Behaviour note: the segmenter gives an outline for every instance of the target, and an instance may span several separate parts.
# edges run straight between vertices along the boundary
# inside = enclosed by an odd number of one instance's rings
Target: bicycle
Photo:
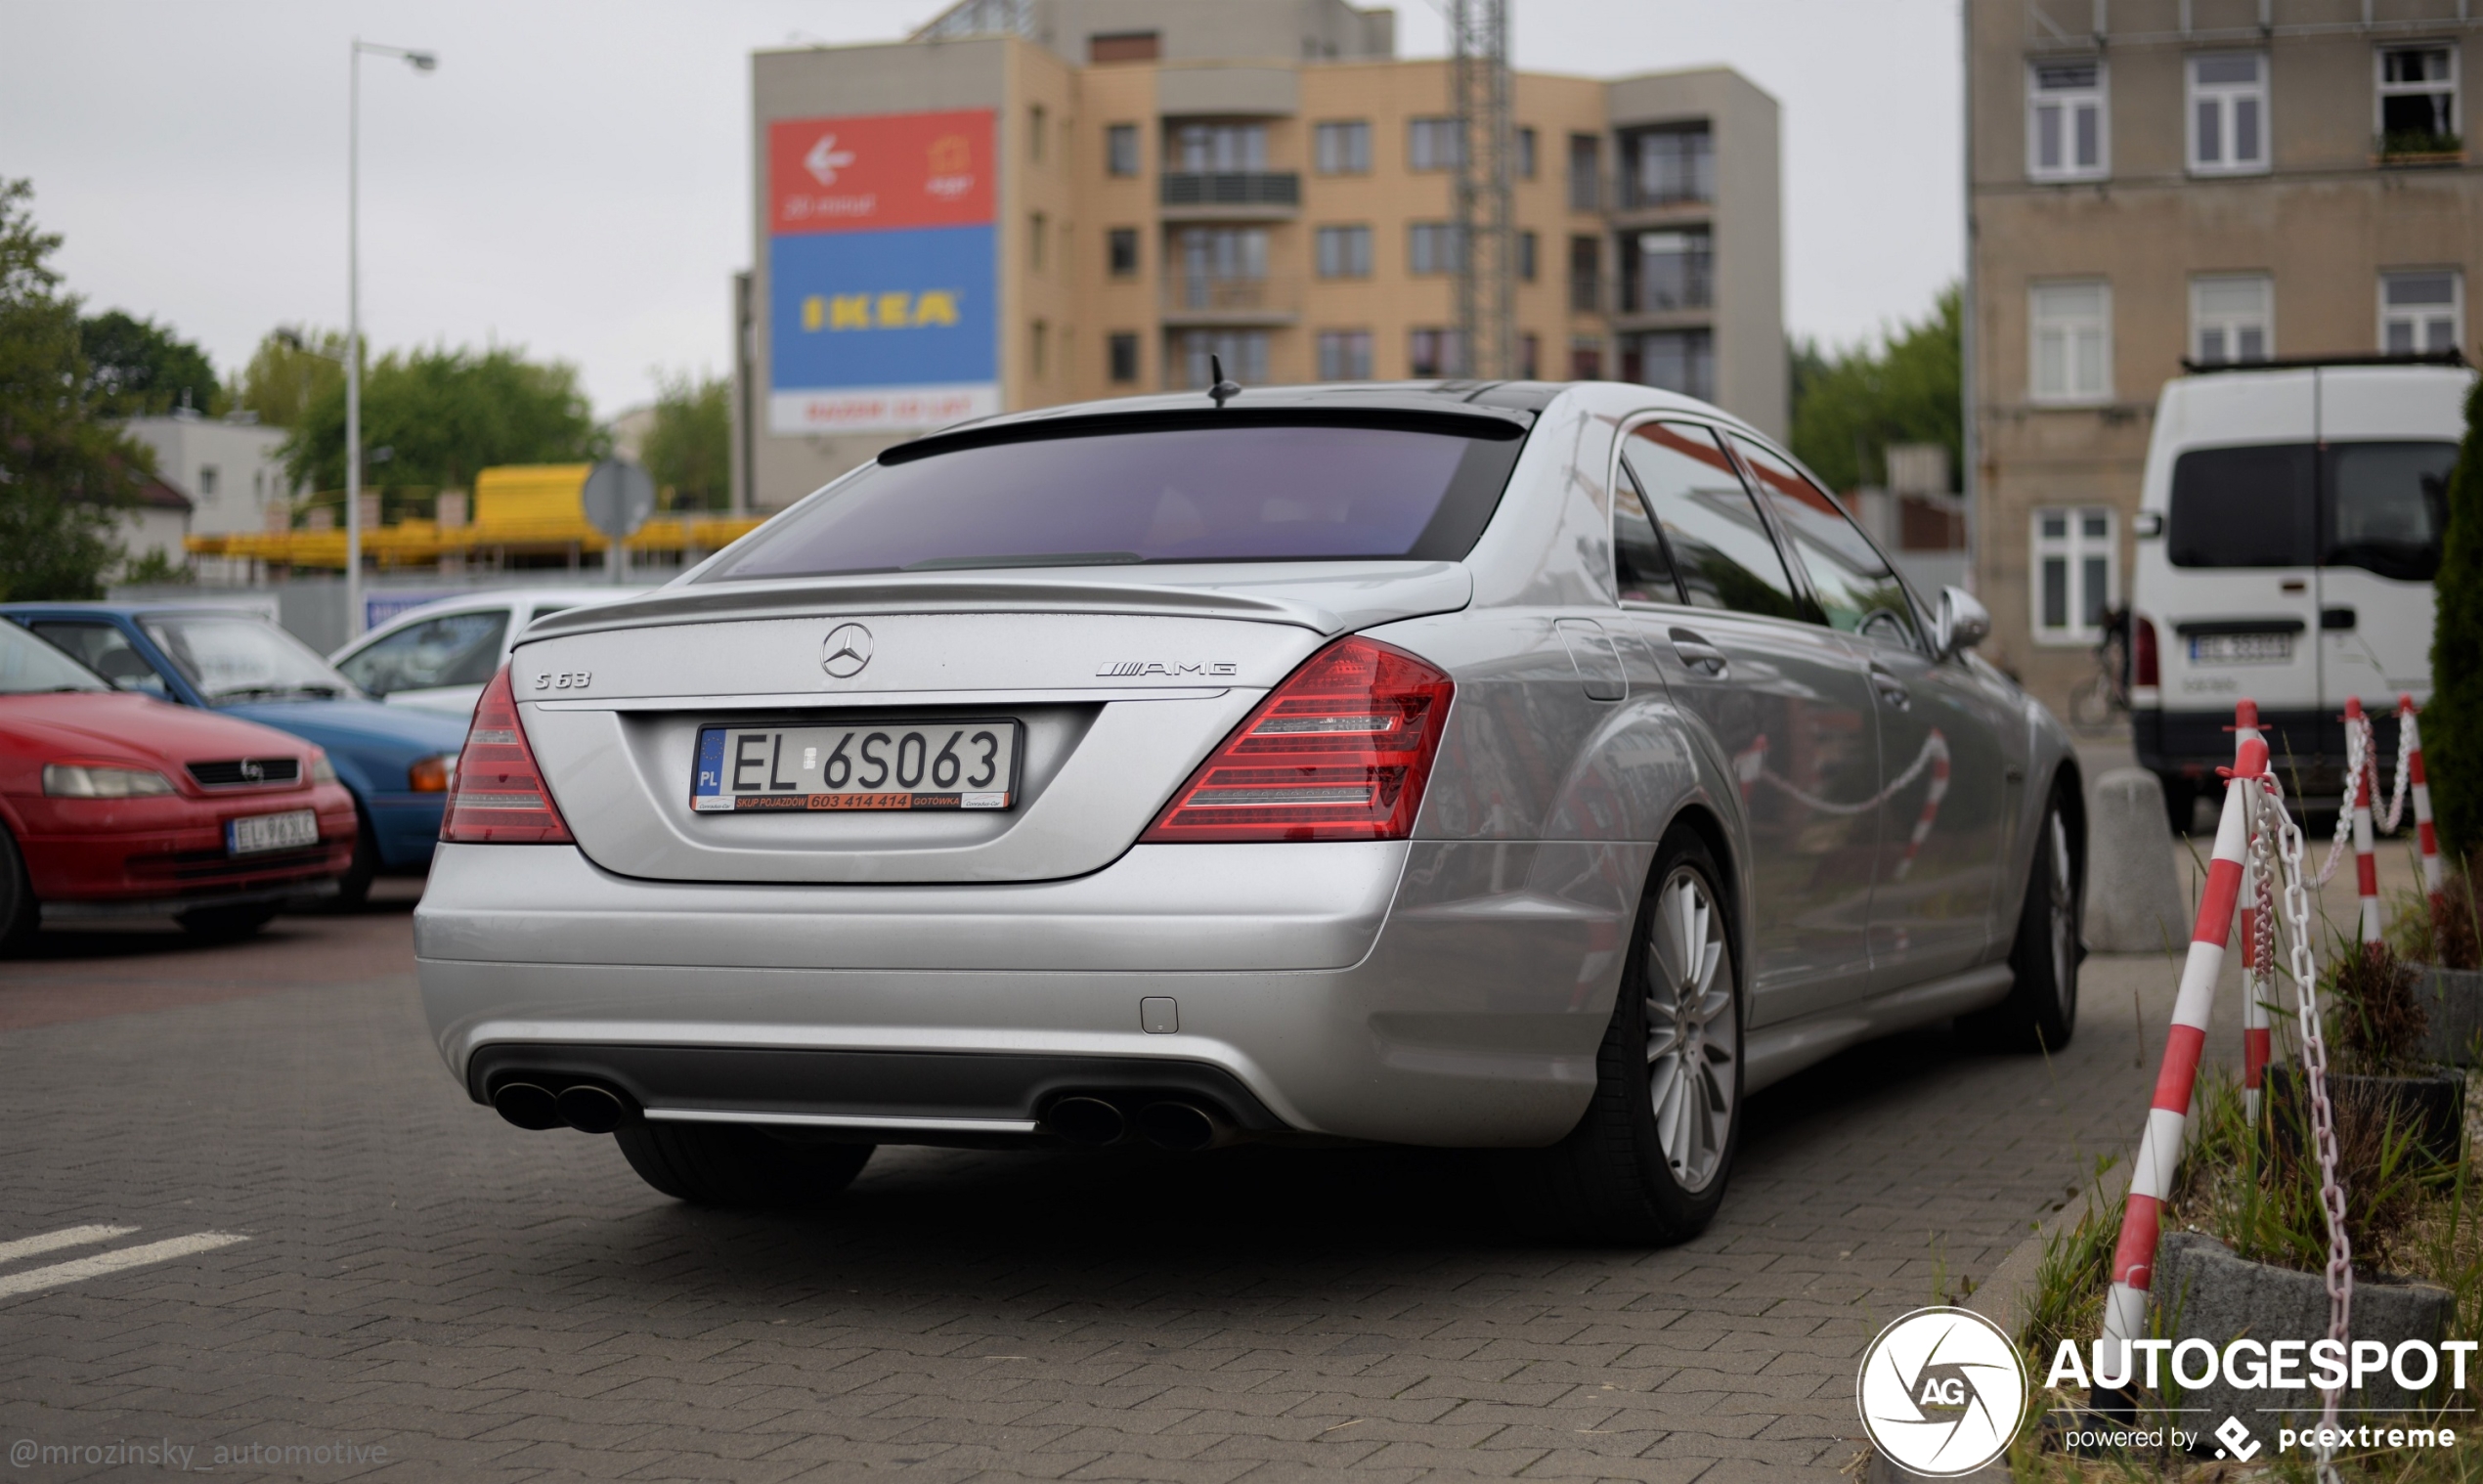
[[[2130,709],[2129,684],[2129,610],[2124,606],[2110,606],[2102,614],[2102,633],[2093,651],[2098,672],[2073,686],[2069,697],[2069,720],[2072,727],[2084,732],[2097,733],[2111,730]]]

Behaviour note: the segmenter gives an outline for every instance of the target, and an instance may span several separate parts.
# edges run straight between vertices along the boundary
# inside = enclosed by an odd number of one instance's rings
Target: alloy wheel
[[[2049,934],[2055,988],[2065,1025],[2073,1008],[2079,927],[2072,884],[2073,869],[2064,818],[2057,808],[2046,814],[2047,866],[2050,872]]]
[[[1645,1013],[1649,1094],[1658,1141],[1673,1176],[1684,1191],[1695,1192],[1710,1184],[1721,1167],[1735,1112],[1739,1028],[1722,917],[1702,875],[1686,865],[1676,869],[1659,891],[1647,945]]]

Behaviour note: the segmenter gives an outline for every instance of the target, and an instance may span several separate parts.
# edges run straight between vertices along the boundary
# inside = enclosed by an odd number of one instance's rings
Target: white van
[[[2142,486],[2131,599],[2132,709],[2137,759],[2162,778],[2175,821],[2189,820],[2192,801],[2234,753],[2229,727],[2239,699],[2255,701],[2276,765],[2305,794],[2332,793],[2342,784],[2344,701],[2357,696],[2376,718],[2382,759],[2394,760],[2396,697],[2428,698],[2434,593],[2447,489],[2474,373],[2459,365],[2339,360],[2224,368],[2168,381],[2160,395]]]
[[[567,608],[609,601],[650,590],[643,586],[569,587],[479,590],[411,608],[329,656],[330,663],[365,691],[388,703],[469,717],[481,692],[529,624],[536,618]]]

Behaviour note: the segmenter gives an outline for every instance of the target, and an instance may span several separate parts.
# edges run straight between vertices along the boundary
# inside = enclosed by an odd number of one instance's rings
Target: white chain
[[[2367,723],[2348,723],[2347,728],[2347,756],[2344,790],[2337,817],[2334,838],[2328,855],[2312,885],[2323,887],[2335,875],[2350,849],[2352,822],[2357,782],[2370,762],[2366,746],[2365,734]]]
[[[2299,1072],[2308,1095],[2330,1247],[2325,1280],[2331,1301],[2330,1340],[2348,1340],[2352,1292],[2351,1247],[2344,1227],[2344,1193],[2336,1171],[2337,1154],[2327,1077],[2327,1055],[2316,999],[2316,974],[2308,898],[2303,870],[2304,845],[2298,826],[2285,808],[2280,786],[2272,775],[2259,779],[2253,803],[2273,814],[2276,849],[2282,852],[2285,879],[2284,905],[2287,928],[2289,965],[2301,1032]],[[2341,1389],[2323,1389],[2322,1428],[2333,1430],[2337,1425]],[[2270,831],[2261,827],[2252,832],[2252,844],[2262,874],[2270,869]],[[2323,1444],[2318,1451],[2318,1474],[2325,1484],[2337,1480],[2331,1449]]]
[[[2410,796],[2412,752],[2406,745],[2406,729],[2401,716],[2397,767],[2392,793],[2383,818],[2376,824],[2380,834],[2393,834],[2399,826],[2405,806]],[[2368,730],[2372,723],[2367,718],[2363,724]],[[2370,750],[2375,753],[2375,736]]]

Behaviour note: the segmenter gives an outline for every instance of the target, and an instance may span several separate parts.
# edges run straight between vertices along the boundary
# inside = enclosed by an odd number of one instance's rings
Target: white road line
[[[251,1240],[245,1235],[202,1232],[8,1275],[0,1276],[0,1297],[40,1290],[134,1268],[208,1251]]]
[[[139,1228],[109,1225],[84,1225],[46,1234],[0,1243],[0,1265],[61,1248],[105,1242],[134,1233]]]

